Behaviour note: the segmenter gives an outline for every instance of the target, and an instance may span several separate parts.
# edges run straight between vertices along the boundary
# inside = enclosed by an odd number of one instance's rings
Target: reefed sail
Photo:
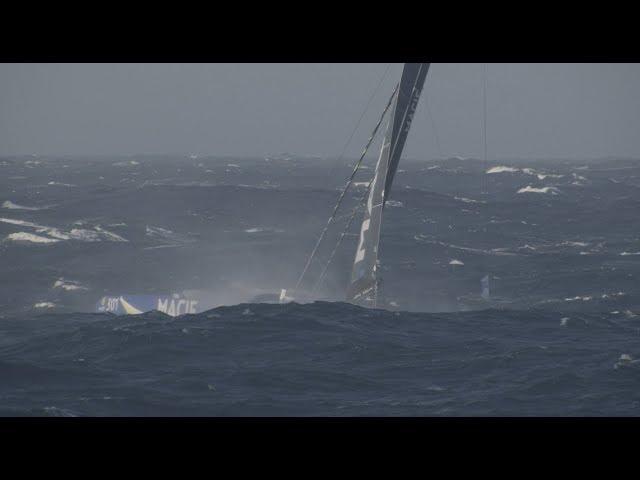
[[[375,300],[375,292],[377,283],[376,274],[378,259],[378,249],[384,203],[387,199],[398,165],[430,64],[426,63],[408,63],[404,65],[398,91],[391,109],[390,117],[377,164],[374,178],[371,183],[351,277],[351,282],[347,291],[347,301],[370,299]]]

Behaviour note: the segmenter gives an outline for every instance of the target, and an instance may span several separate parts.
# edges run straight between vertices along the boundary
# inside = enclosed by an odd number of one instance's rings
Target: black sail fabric
[[[375,289],[378,249],[384,204],[387,199],[400,159],[430,64],[426,63],[408,63],[404,65],[398,93],[395,98],[380,154],[370,189],[354,262],[350,285],[347,292],[347,301],[364,300]]]

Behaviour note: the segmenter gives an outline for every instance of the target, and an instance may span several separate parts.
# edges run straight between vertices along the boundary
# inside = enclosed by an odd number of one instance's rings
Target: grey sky
[[[266,155],[281,152],[327,156],[339,155],[387,64],[1,64],[0,69],[0,155],[21,154],[87,154],[188,153],[243,156]],[[640,64],[488,64],[488,148],[490,157],[594,157],[611,155],[640,157]],[[408,158],[431,158],[439,156],[432,123],[425,107],[429,103],[443,156],[482,156],[482,64],[433,64],[405,151]],[[358,155],[401,72],[401,63],[392,65],[346,154]]]

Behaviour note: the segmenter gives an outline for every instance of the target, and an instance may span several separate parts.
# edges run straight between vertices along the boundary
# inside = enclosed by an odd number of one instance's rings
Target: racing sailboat
[[[350,284],[347,291],[347,301],[376,305],[379,282],[378,271],[378,254],[383,210],[390,193],[392,184],[412,122],[429,67],[428,63],[407,63],[404,67],[384,139],[375,171],[375,175],[370,185],[364,218],[361,225],[360,236],[353,265]]]
[[[361,200],[366,200],[364,216],[360,228],[359,240],[353,263],[350,280],[346,293],[346,301],[366,306],[376,306],[380,281],[378,270],[379,261],[378,257],[383,210],[389,195],[394,178],[429,69],[430,63],[405,63],[399,83],[394,89],[344,189],[325,228],[321,234],[291,294],[283,288],[280,293],[263,295],[252,301],[285,303],[293,300],[305,301],[318,299],[315,293],[321,283],[336,252],[355,216],[357,210],[354,211],[314,286],[310,291],[302,288],[303,282],[311,264],[349,189],[352,185],[357,172],[384,119],[388,120],[373,179],[368,184],[365,195]],[[120,314],[136,314],[151,310],[157,310],[174,316],[202,311],[206,304],[193,295],[171,294],[167,295],[128,295],[104,296],[96,304],[96,311]]]
[[[346,301],[366,306],[376,306],[380,281],[378,273],[380,236],[384,206],[389,197],[393,181],[429,69],[430,63],[405,63],[400,81],[394,90],[385,109],[338,200],[334,210],[309,257],[295,288],[294,292],[299,294],[301,285],[323,239],[334,220],[347,191],[352,184],[356,174],[384,118],[388,113],[388,121],[374,176],[368,184],[364,217],[361,224],[358,244],[346,293]],[[314,290],[320,282],[335,254],[335,248],[322,272]],[[279,298],[280,302],[288,301],[299,296],[288,297],[286,290],[282,290]],[[346,229],[338,239],[338,246],[346,234]],[[352,218],[346,228],[350,226]]]

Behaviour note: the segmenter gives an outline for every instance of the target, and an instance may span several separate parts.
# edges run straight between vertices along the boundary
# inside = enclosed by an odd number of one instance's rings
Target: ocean
[[[476,159],[402,160],[385,210],[380,250],[381,289],[376,310],[345,303],[344,294],[356,248],[358,221],[354,222],[318,290],[318,301],[307,303],[259,303],[268,295],[293,286],[349,175],[350,166],[320,157],[283,154],[262,158],[150,155],[112,157],[20,156],[0,159],[0,416],[636,416],[640,411],[640,245],[637,217],[640,205],[640,160],[617,158],[573,160],[507,159],[486,162]],[[197,313],[173,317],[157,311],[123,317],[96,311],[102,296],[184,294],[199,299]],[[372,158],[356,179],[356,184],[304,282],[311,288],[372,175]],[[482,278],[488,278],[489,298],[482,298]]]

